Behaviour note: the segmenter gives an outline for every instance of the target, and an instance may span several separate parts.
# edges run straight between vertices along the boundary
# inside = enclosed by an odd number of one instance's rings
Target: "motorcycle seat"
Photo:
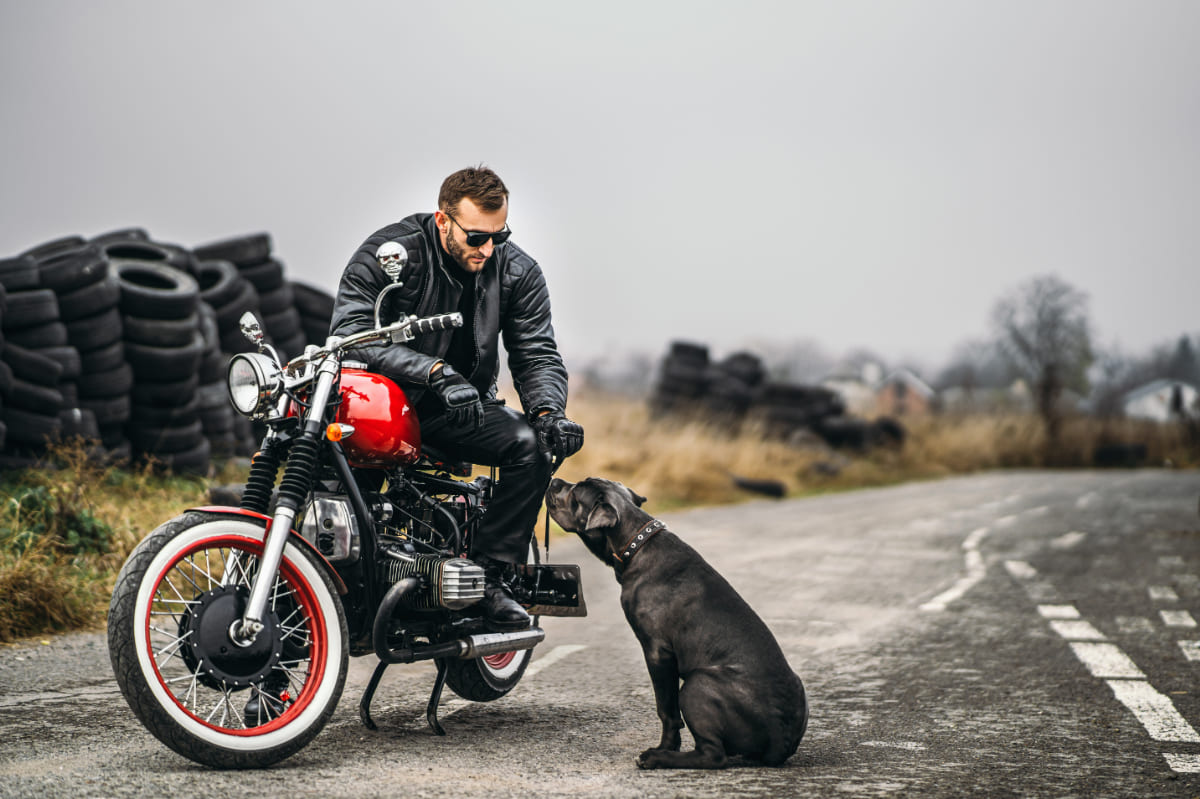
[[[473,464],[453,458],[432,446],[423,443],[420,461],[415,464],[416,468],[441,471],[445,471],[458,477],[469,477],[473,470]]]

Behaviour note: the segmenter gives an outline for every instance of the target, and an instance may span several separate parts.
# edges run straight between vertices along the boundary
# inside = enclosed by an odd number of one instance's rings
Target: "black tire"
[[[81,374],[108,371],[117,368],[126,362],[125,358],[124,341],[119,339],[101,348],[80,353],[81,367]]]
[[[330,321],[317,319],[311,317],[303,316],[301,318],[302,330],[305,337],[306,343],[311,343],[319,346],[324,344],[329,335]]]
[[[283,340],[275,339],[275,346],[281,359],[285,362],[302,354],[308,342],[302,331],[299,331],[294,335]]]
[[[58,300],[54,292],[48,289],[34,289],[26,291],[16,291],[7,293],[6,311],[4,318],[4,327],[5,331],[39,326],[60,320]]]
[[[65,346],[69,343],[68,329],[63,323],[55,321],[32,327],[4,331],[6,342],[11,342],[30,349]]]
[[[95,415],[92,411],[75,407],[69,407],[59,412],[59,418],[62,425],[60,434],[63,439],[78,438],[99,440],[99,428]]]
[[[268,314],[264,312],[260,318],[266,332],[275,342],[303,335],[299,314],[294,307],[289,307],[277,314]]]
[[[198,375],[194,374],[180,380],[174,380],[167,382],[136,382],[131,393],[131,399],[134,404],[168,406],[176,406],[185,404],[197,391],[199,384]]]
[[[146,428],[181,427],[190,425],[200,421],[198,397],[194,397],[190,402],[176,406],[148,405],[132,405],[131,416],[134,425]]]
[[[80,397],[79,402],[79,408],[90,410],[94,414],[101,429],[102,440],[107,430],[121,442],[125,441],[123,424],[129,420],[131,411],[131,403],[129,395],[104,398],[96,398]],[[110,445],[110,440],[104,439],[106,445]]]
[[[126,361],[131,365],[139,383],[144,381],[171,382],[185,379],[191,376],[198,377],[200,361],[204,353],[203,339],[198,331],[193,331],[192,340],[184,347],[162,347],[129,341],[125,342]]]
[[[257,315],[261,312],[257,290],[249,283],[243,280],[235,299],[222,306],[213,306],[219,330],[223,335],[229,330],[236,330],[238,326],[238,321],[245,312],[251,312]]]
[[[162,263],[131,260],[113,260],[112,265],[118,276],[121,288],[120,309],[124,314],[143,318],[174,319],[187,318],[195,313],[199,299],[199,286],[191,275]]]
[[[6,441],[7,428],[6,424],[2,421],[0,421],[0,451],[3,451]]]
[[[311,317],[325,320],[327,326],[332,316],[335,300],[333,295],[323,290],[301,282],[290,281],[297,308],[303,317]]]
[[[61,379],[65,381],[74,381],[79,377],[82,371],[81,357],[77,348],[68,345],[53,347],[46,347],[35,350],[41,355],[57,362],[62,368]]]
[[[0,260],[0,284],[10,291],[17,291],[35,289],[40,287],[40,278],[36,262],[32,257],[23,256]]]
[[[182,347],[190,345],[200,328],[200,321],[197,313],[181,319],[150,319],[127,315],[123,316],[123,336],[126,341],[160,347]]]
[[[145,229],[138,227],[130,227],[110,231],[94,236],[89,242],[96,245],[102,245],[107,243],[123,241],[147,241],[151,238]]]
[[[86,240],[82,237],[77,235],[72,235],[54,239],[35,246],[25,251],[21,256],[27,256],[37,260],[42,260],[53,255],[64,251],[75,250],[86,244]]]
[[[708,367],[693,362],[668,359],[663,362],[661,369],[661,375],[664,379],[690,383],[697,387],[707,384],[711,373]]]
[[[39,281],[41,286],[62,293],[73,291],[100,281],[109,273],[108,261],[98,247],[84,246],[74,249],[58,252],[38,260]]]
[[[81,397],[92,398],[104,398],[124,396],[128,396],[134,385],[134,371],[128,363],[123,363],[112,370],[82,374],[77,382],[79,392]]]
[[[70,321],[65,324],[67,341],[78,349],[82,356],[91,351],[108,347],[122,339],[123,332],[121,316],[117,308],[112,308],[99,314]]]
[[[204,244],[193,248],[193,252],[198,260],[222,260],[231,262],[238,266],[262,263],[270,257],[272,247],[271,236],[264,232],[225,239]]]
[[[668,359],[700,366],[708,365],[710,356],[708,347],[704,345],[681,341],[671,342]]]
[[[57,386],[62,379],[64,370],[61,364],[41,351],[23,347],[6,341],[0,349],[0,358],[11,367],[14,376],[33,384],[51,387]]]
[[[77,384],[72,381],[62,381],[57,387],[63,396],[63,409],[79,408],[79,397]]]
[[[120,296],[119,283],[114,275],[109,274],[95,284],[58,295],[59,314],[63,321],[70,321],[99,314],[117,306]]]
[[[212,445],[206,438],[202,438],[196,445],[185,451],[170,453],[155,452],[150,456],[170,473],[200,476],[207,475],[211,463]]]
[[[223,307],[236,298],[244,281],[237,269],[231,262],[217,260],[199,261],[197,268],[197,278],[202,300],[214,308]]]
[[[310,743],[332,715],[343,690],[348,665],[347,626],[341,602],[327,569],[299,543],[289,542],[284,551],[277,585],[271,592],[295,604],[301,630],[272,623],[262,634],[273,635],[261,657],[252,649],[226,669],[231,673],[190,680],[196,658],[193,648],[177,646],[183,630],[195,621],[188,613],[172,613],[149,622],[164,598],[178,590],[172,584],[196,585],[194,593],[247,590],[238,576],[225,588],[211,563],[224,564],[237,557],[236,574],[255,573],[261,544],[249,543],[264,539],[264,522],[256,519],[191,511],[161,525],[136,547],[118,576],[108,616],[108,643],[114,673],[124,696],[141,723],[164,744],[192,761],[216,768],[261,768],[285,759]],[[250,679],[279,669],[278,659],[293,651],[291,698],[279,719],[247,728],[239,713],[217,714],[218,707],[228,705],[231,688],[237,697],[251,695],[234,672],[241,667]],[[225,613],[220,603],[210,603],[204,613]],[[286,640],[292,635],[297,642],[289,647]],[[236,612],[236,601],[227,604]]]
[[[285,277],[283,264],[275,259],[270,259],[260,263],[248,264],[240,264],[238,268],[242,277],[252,284],[260,294],[268,293],[282,288],[285,284]]]
[[[259,292],[259,307],[264,316],[277,315],[287,311],[296,313],[298,319],[299,313],[295,306],[295,298],[290,285],[284,283],[273,289],[267,290],[256,287]]]
[[[14,375],[10,366],[3,361],[0,361],[0,397],[7,397],[12,393],[14,379]]]
[[[165,426],[159,427],[145,426],[136,415],[132,415],[127,430],[127,436],[135,451],[148,453],[159,454],[182,452],[196,447],[203,438],[203,428],[198,419],[189,424],[178,426]]]
[[[22,444],[40,447],[45,445],[48,440],[55,440],[59,437],[62,427],[61,421],[57,416],[57,408],[51,416],[5,405],[0,411],[0,420],[7,425],[7,445]]]
[[[6,400],[9,406],[35,413],[50,415],[57,415],[63,406],[64,399],[62,393],[55,387],[35,384],[19,378],[14,378],[12,388]]]

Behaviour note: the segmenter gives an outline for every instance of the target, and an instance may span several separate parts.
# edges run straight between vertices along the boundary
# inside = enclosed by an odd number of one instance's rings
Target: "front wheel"
[[[340,698],[348,666],[347,629],[343,608],[324,566],[301,544],[289,540],[272,590],[262,632],[249,646],[237,646],[229,636],[230,627],[241,618],[263,549],[265,522],[255,518],[190,511],[160,526],[133,551],[118,577],[109,613],[108,641],[115,677],[131,708],[146,728],[171,749],[198,763],[220,768],[263,767],[284,759],[308,744],[326,723]]]

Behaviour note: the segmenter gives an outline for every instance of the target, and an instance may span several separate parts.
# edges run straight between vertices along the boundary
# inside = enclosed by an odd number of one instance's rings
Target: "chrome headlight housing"
[[[283,381],[279,366],[268,356],[258,353],[243,353],[234,356],[230,362],[228,370],[228,386],[230,398],[235,410],[245,416],[252,418],[262,418],[266,415],[281,392]]]

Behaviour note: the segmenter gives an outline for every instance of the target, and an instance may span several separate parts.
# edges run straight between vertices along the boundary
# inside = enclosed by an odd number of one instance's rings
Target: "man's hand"
[[[446,417],[449,424],[458,428],[465,428],[472,431],[476,430],[483,424],[483,409],[478,390],[448,364],[442,364],[440,369],[436,365],[429,378],[429,387],[439,398],[446,408]]]
[[[561,411],[550,411],[532,418],[531,423],[537,435],[538,443],[540,449],[553,455],[560,461],[578,452],[584,444],[584,431],[581,425],[570,420]]]

